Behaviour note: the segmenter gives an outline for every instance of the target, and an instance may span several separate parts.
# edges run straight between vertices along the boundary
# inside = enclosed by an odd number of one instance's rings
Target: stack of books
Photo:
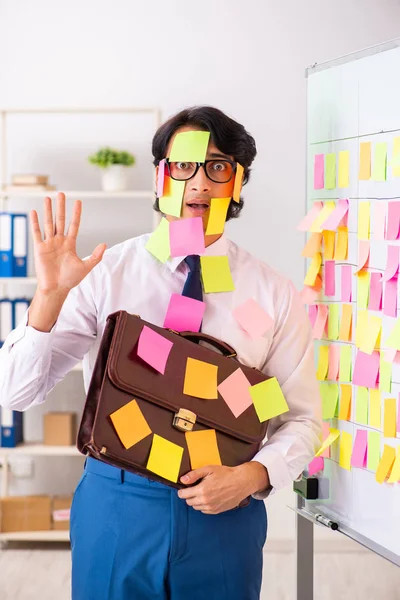
[[[12,176],[12,180],[11,184],[7,184],[3,186],[3,191],[10,192],[30,192],[51,191],[56,189],[56,186],[48,184],[48,176],[44,175],[34,174],[17,174]]]

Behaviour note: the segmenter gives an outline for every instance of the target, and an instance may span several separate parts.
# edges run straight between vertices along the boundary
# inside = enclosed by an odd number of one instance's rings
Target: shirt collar
[[[217,241],[206,247],[204,254],[201,256],[217,256],[226,255],[228,246],[227,239],[224,232]],[[165,265],[168,266],[173,273],[177,270],[178,266],[183,262],[186,257],[171,257],[166,261]]]

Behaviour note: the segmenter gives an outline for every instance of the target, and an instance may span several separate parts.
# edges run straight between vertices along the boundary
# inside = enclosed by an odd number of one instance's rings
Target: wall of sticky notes
[[[312,511],[327,514],[355,539],[400,564],[400,303],[399,288],[400,224],[400,84],[395,75],[400,67],[400,47],[374,53],[361,53],[345,61],[310,69],[308,74],[307,211],[298,229],[307,233],[303,251],[306,267],[302,297],[308,308],[315,345],[315,365],[320,387],[324,428],[320,449],[308,468],[308,473],[319,478],[320,499],[306,503]]]

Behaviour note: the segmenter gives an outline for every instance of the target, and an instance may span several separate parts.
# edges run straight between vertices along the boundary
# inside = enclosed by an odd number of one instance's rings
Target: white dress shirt
[[[280,489],[297,479],[320,445],[321,422],[319,389],[315,374],[310,324],[303,304],[292,283],[271,268],[226,238],[224,234],[219,240],[206,248],[205,255],[228,255],[235,288],[233,292],[204,294],[206,309],[201,330],[234,346],[240,362],[259,369],[269,376],[275,376],[280,384],[290,410],[269,421],[266,438],[254,458],[267,468],[273,489]],[[41,332],[27,325],[29,308],[23,319],[9,335],[0,351],[0,405],[21,411],[44,402],[47,395],[79,361],[83,360],[84,387],[87,392],[106,321],[108,315],[119,310],[125,310],[159,326],[163,325],[171,293],[181,293],[189,270],[182,258],[171,258],[163,265],[144,248],[150,234],[146,234],[125,241],[106,250],[101,261],[68,295],[57,321],[50,332]],[[273,320],[273,326],[260,338],[252,339],[241,328],[232,315],[232,310],[250,298],[254,298]],[[269,491],[253,495],[258,499],[264,499]]]

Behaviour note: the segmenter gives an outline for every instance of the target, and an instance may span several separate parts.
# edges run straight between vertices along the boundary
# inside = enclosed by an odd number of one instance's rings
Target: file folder
[[[10,448],[15,446],[23,441],[23,413],[2,407],[0,410],[0,446]]]
[[[0,212],[0,277],[12,277],[13,269],[12,244],[12,217],[10,213],[4,212]]]
[[[0,347],[2,346],[5,340],[14,327],[13,326],[14,317],[13,312],[13,301],[9,299],[5,298],[1,298],[0,301]]]
[[[26,214],[21,214],[11,213],[12,223],[12,277],[27,277],[27,255],[28,239],[27,216]]]
[[[24,298],[16,298],[12,301],[13,303],[13,330],[21,323],[30,304],[31,300]]]

